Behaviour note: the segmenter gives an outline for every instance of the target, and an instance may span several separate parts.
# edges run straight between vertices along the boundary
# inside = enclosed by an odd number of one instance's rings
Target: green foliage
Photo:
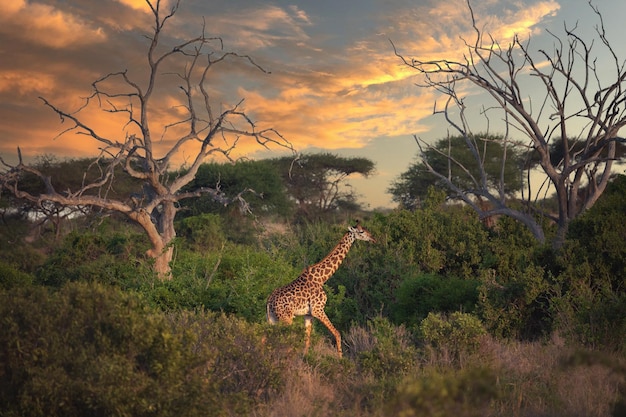
[[[44,262],[46,257],[45,252],[46,248],[39,242],[35,245],[29,243],[33,234],[35,226],[24,216],[18,213],[12,214],[2,213],[2,221],[0,224],[0,261],[13,266],[18,269],[28,273],[32,273]]]
[[[613,350],[624,350],[626,346],[626,295],[603,290],[594,291],[590,286],[583,281],[571,286],[568,277],[559,282],[563,287],[567,285],[568,289],[554,295],[551,299],[551,308],[555,316],[555,327],[568,340],[594,347],[602,347]],[[589,276],[589,271],[583,271],[576,278],[576,282],[582,276]]]
[[[285,371],[297,339],[284,328],[267,328],[251,325],[243,320],[205,312],[166,314],[153,311],[136,295],[95,284],[71,283],[54,293],[40,286],[0,293],[0,314],[3,330],[0,334],[0,374],[4,383],[0,385],[0,414],[8,416],[97,416],[120,415],[145,416],[220,416],[248,414],[255,404],[282,389]]]
[[[0,289],[7,290],[15,288],[23,287],[32,284],[33,280],[33,275],[20,271],[12,266],[0,261]]]
[[[261,322],[265,320],[267,298],[273,289],[298,277],[299,271],[295,270],[287,263],[264,252],[256,252],[246,248],[233,252],[224,252],[224,254],[217,273],[208,287],[208,295],[205,306],[213,310],[219,310],[235,314],[248,320],[256,322]]]
[[[353,212],[359,207],[356,201],[356,195],[347,182],[347,178],[352,175],[357,174],[367,177],[374,172],[374,163],[366,158],[347,158],[327,153],[318,154],[302,154],[295,161],[293,157],[285,157],[270,160],[278,169],[290,197],[297,205],[297,219],[303,221],[316,221],[338,211]]]
[[[204,354],[207,361],[204,365],[207,372],[206,377],[215,383],[227,406],[239,415],[247,414],[256,401],[264,400],[280,391],[284,385],[283,377],[289,362],[296,354],[293,348],[299,344],[301,334],[296,334],[292,329],[281,326],[264,326],[252,325],[245,320],[221,313],[201,312],[182,312],[171,317],[174,327],[182,332],[192,329],[196,338],[190,347],[198,354]]]
[[[45,177],[49,177],[53,186],[56,190],[71,190],[76,191],[86,184],[92,183],[103,178],[103,166],[111,161],[99,161],[94,158],[76,158],[58,159],[52,155],[43,155],[37,158],[33,167],[41,172]],[[134,191],[141,190],[142,182],[133,178],[118,163],[114,170],[115,187],[108,187],[108,198],[126,200]],[[25,173],[21,182],[23,190],[35,195],[46,192],[46,185],[37,177],[29,173]],[[99,189],[95,188],[87,191],[87,194],[97,194]]]
[[[626,232],[626,176],[617,176],[608,186],[601,199],[589,210],[573,221],[570,225],[568,239],[562,250],[554,258],[552,265],[556,283],[551,302],[551,306],[562,333],[569,338],[583,341],[591,346],[602,345],[617,349],[626,346],[626,278],[626,248],[623,243]]]
[[[241,194],[256,215],[270,213],[285,217],[291,213],[291,204],[288,199],[281,177],[275,165],[269,161],[265,160],[258,161],[242,160],[232,164],[205,163],[201,165],[195,178],[186,188],[192,190],[203,188],[218,188],[227,197],[231,199]],[[226,214],[238,209],[238,207],[225,207],[222,201],[217,201],[209,194],[184,204],[191,210],[191,215],[197,215],[203,213],[215,213]]]
[[[398,383],[406,376],[418,367],[419,360],[412,336],[404,326],[396,326],[383,317],[379,316],[367,322],[366,327],[352,327],[346,337],[346,343],[349,347],[349,353],[354,359],[358,371],[364,382],[364,388],[368,393],[366,404],[372,405],[385,403],[386,399],[394,392]]]
[[[445,205],[443,195],[433,191],[423,207],[414,212],[400,211],[363,218],[362,223],[377,239],[376,245],[356,241],[343,265],[326,284],[328,315],[341,332],[346,349],[343,360],[335,356],[322,325],[308,356],[301,357],[303,332],[301,318],[291,326],[266,326],[265,301],[273,289],[294,279],[305,266],[318,261],[332,249],[346,230],[347,224],[305,223],[265,235],[259,245],[237,245],[223,235],[223,216],[204,214],[181,219],[170,281],[161,281],[149,272],[142,254],[148,246],[142,236],[121,224],[103,222],[99,228],[79,227],[52,250],[33,280],[18,262],[0,262],[0,316],[4,333],[0,335],[0,378],[10,383],[0,388],[0,415],[170,415],[272,415],[273,407],[338,415],[454,414],[465,415],[569,415],[564,410],[576,410],[564,394],[580,384],[580,392],[592,392],[584,411],[615,400],[616,386],[599,371],[575,368],[581,379],[571,379],[570,369],[558,369],[554,352],[542,351],[546,339],[534,344],[500,340],[483,335],[486,328],[492,336],[535,340],[553,330],[570,338],[570,344],[623,352],[625,304],[619,279],[620,247],[604,241],[610,256],[593,250],[605,230],[618,229],[623,220],[618,203],[596,229],[575,225],[565,248],[560,253],[537,245],[531,235],[509,218],[499,219],[495,228],[487,230],[463,208]],[[539,351],[523,356],[520,346],[536,346]],[[497,381],[491,392],[481,391],[481,383]],[[581,220],[594,219],[592,209]]]
[[[325,310],[335,327],[342,330],[349,329],[352,324],[357,323],[361,317],[358,304],[355,300],[346,296],[347,288],[343,285],[340,284],[336,286],[336,290],[332,287],[328,285],[323,286],[328,298]]]
[[[296,278],[299,273],[285,261],[266,252],[256,251],[247,247],[228,245],[219,251],[202,254],[181,250],[172,265],[173,279],[168,281],[152,280],[142,283],[136,287],[152,303],[165,311],[183,309],[205,308],[210,310],[231,313],[253,322],[261,322],[265,320],[265,305],[267,298],[273,289]]]
[[[483,249],[488,246],[488,233],[475,214],[468,209],[459,207],[448,207],[436,206],[435,199],[439,196],[433,195],[425,208],[412,211],[403,210],[389,214],[384,220],[384,230],[389,251],[402,253],[408,262],[418,267],[421,271],[446,275],[453,275],[463,278],[469,278],[473,276],[481,264]]]
[[[396,323],[403,323],[407,325],[417,325],[431,312],[453,312],[459,310],[466,312],[474,311],[478,298],[478,290],[479,280],[465,280],[452,277],[448,278],[431,274],[422,274],[417,276],[409,276],[403,280],[396,292],[396,302],[391,308],[391,313]]]
[[[550,284],[544,279],[544,269],[537,265],[529,265],[525,270],[512,271],[510,275],[500,275],[496,277],[486,277],[480,286],[479,305],[478,310],[487,328],[495,335],[499,337],[528,338],[532,339],[543,335],[550,329],[549,314],[549,307],[546,302]]]
[[[626,248],[623,242],[626,235],[626,176],[620,175],[610,182],[601,199],[590,209],[577,218],[570,224],[568,238],[580,243],[576,250],[576,255],[580,261],[591,263],[594,267],[594,279],[598,286],[607,285],[612,289],[626,291],[624,287],[626,274]]]
[[[550,312],[549,299],[552,289],[551,276],[544,266],[550,259],[551,249],[540,246],[529,231],[519,223],[507,217],[501,217],[494,230],[490,230],[490,239],[485,251],[482,267],[479,272],[479,298],[477,312],[491,333],[498,337],[535,339],[549,334],[552,330],[552,316]]]
[[[285,186],[275,164],[266,160],[257,161],[243,160],[232,164],[208,163],[201,165],[195,178],[185,189],[190,190],[196,190],[204,188],[217,189],[223,194],[216,198],[213,194],[205,194],[201,197],[183,202],[184,209],[180,212],[179,217],[197,216],[201,214],[211,213],[220,216],[221,230],[225,237],[232,242],[251,245],[257,242],[256,217],[285,219],[292,215],[293,204],[288,198]]]
[[[376,378],[391,377],[400,377],[410,371],[416,364],[416,351],[410,333],[402,326],[395,326],[385,318],[380,316],[368,321],[366,329],[353,329],[350,339],[351,351],[354,355],[362,373],[372,373]]]
[[[36,281],[41,284],[60,287],[69,282],[79,281],[86,282],[97,282],[114,285],[133,286],[153,275],[146,260],[145,251],[150,247],[144,234],[134,233],[132,229],[127,231],[102,233],[95,231],[75,231],[67,235],[60,246],[49,257],[36,274]]]
[[[480,159],[487,178],[488,187],[495,189],[499,187],[501,177],[504,177],[504,193],[513,194],[521,188],[522,184],[520,169],[523,165],[525,153],[515,148],[511,142],[505,144],[502,136],[496,135],[476,134],[466,138],[462,136],[455,136],[441,139],[431,148],[427,148],[413,164],[394,181],[389,189],[389,193],[393,195],[393,200],[400,203],[402,207],[412,210],[421,207],[422,203],[427,196],[429,187],[434,186],[443,189],[447,189],[447,184],[429,171],[427,164],[431,166],[435,171],[444,175],[450,174],[452,182],[461,189],[476,189],[475,181],[480,179],[480,169],[476,156]],[[479,154],[474,155],[465,141],[473,142]],[[506,150],[506,159],[502,158]],[[506,161],[504,168],[501,161]]]
[[[400,384],[397,392],[387,408],[386,415],[393,415],[405,417],[445,417],[449,416],[466,417],[491,415],[489,411],[491,402],[498,397],[497,382],[497,377],[491,369],[480,367],[473,367],[465,370],[445,372],[427,372],[416,377],[408,378],[404,383]]]
[[[443,351],[455,361],[460,361],[466,355],[476,352],[480,344],[481,339],[487,332],[479,318],[471,314],[458,312],[454,312],[447,316],[440,313],[431,313],[420,323],[420,331],[424,341],[437,351]]]
[[[223,230],[222,219],[219,215],[215,214],[204,213],[196,216],[187,217],[181,220],[179,225],[176,229],[178,234],[183,240],[185,247],[195,251],[213,251],[217,250],[225,244],[226,240]]]
[[[504,275],[512,274],[525,269],[530,265],[539,263],[539,257],[544,249],[538,245],[531,232],[525,227],[511,218],[505,216],[499,218],[495,228],[489,231],[488,243],[484,249],[485,254],[482,266],[484,271],[496,271],[497,274]]]
[[[175,333],[163,319],[150,313],[137,297],[97,285],[73,284],[53,294],[40,287],[0,293],[0,314],[3,330],[0,334],[0,373],[4,381],[0,389],[1,414],[38,416],[131,415],[136,416],[161,415],[205,415],[206,410],[217,406],[218,395],[202,395],[215,383],[206,377],[205,359],[190,349],[194,336],[191,332]]]

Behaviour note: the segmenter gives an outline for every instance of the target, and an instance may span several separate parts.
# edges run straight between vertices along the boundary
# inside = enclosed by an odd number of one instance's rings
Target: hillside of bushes
[[[303,355],[304,329],[301,317],[291,326],[269,326],[265,320],[265,301],[273,289],[294,280],[303,268],[322,259],[355,220],[296,224],[261,218],[247,219],[244,227],[231,228],[232,218],[204,213],[179,219],[171,280],[160,281],[151,271],[147,239],[131,224],[116,218],[76,218],[63,225],[63,234],[33,227],[33,222],[4,213],[0,234],[0,416],[30,416],[366,416],[626,416],[626,180],[614,181],[598,203],[571,225],[566,245],[558,251],[537,243],[523,226],[502,217],[489,229],[469,209],[444,203],[444,196],[434,192],[419,210],[364,213],[359,220],[378,239],[376,244],[357,241],[339,270],[327,283],[327,315],[344,336],[344,358],[337,358],[333,338],[321,324],[315,322],[312,349]]]

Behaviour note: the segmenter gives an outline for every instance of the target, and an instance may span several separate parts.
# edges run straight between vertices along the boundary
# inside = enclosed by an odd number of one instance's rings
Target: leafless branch
[[[0,158],[6,172],[0,175],[0,186],[17,197],[39,204],[50,202],[66,206],[85,207],[90,206],[124,214],[141,226],[150,238],[152,247],[148,254],[157,260],[156,271],[167,274],[171,257],[171,242],[175,235],[173,220],[180,200],[206,194],[223,203],[238,202],[244,210],[249,209],[243,195],[254,191],[246,190],[228,200],[218,187],[181,192],[183,188],[193,180],[201,164],[212,154],[220,154],[230,159],[233,151],[243,140],[248,139],[265,148],[276,146],[294,151],[290,142],[274,129],[259,129],[243,108],[244,99],[231,106],[223,106],[223,101],[209,95],[209,73],[220,68],[225,61],[236,61],[263,74],[271,73],[256,63],[251,56],[225,50],[222,38],[206,36],[206,21],[199,36],[181,41],[174,46],[165,48],[161,40],[168,21],[176,15],[179,5],[178,0],[167,10],[161,10],[165,2],[158,0],[146,0],[154,18],[154,23],[146,52],[148,64],[145,79],[134,80],[126,70],[106,74],[92,82],[92,92],[76,111],[67,111],[40,97],[44,104],[59,116],[61,122],[70,124],[57,137],[73,132],[95,143],[98,154],[88,169],[97,173],[96,178],[83,175],[81,184],[76,189],[56,190],[51,180],[41,171],[24,163],[18,148],[18,165],[12,166]],[[177,111],[182,109],[182,116],[164,127],[163,132],[156,132],[150,122],[155,118],[150,109],[157,106],[158,94],[170,85],[163,77],[176,78],[182,82],[177,91],[182,91],[183,96]],[[84,110],[93,106],[107,113],[125,116],[123,140],[108,137],[86,121]],[[127,200],[110,198],[114,183],[121,171],[131,177],[141,188]],[[172,175],[171,164],[189,145],[196,146],[189,166]],[[41,194],[24,190],[21,183],[24,173],[39,179],[46,189]],[[155,138],[173,142],[166,150],[157,149]],[[167,64],[183,68],[177,72],[169,73],[161,71]]]
[[[467,0],[469,17],[474,33],[473,41],[463,40],[466,50],[465,56],[458,60],[449,59],[425,60],[410,58],[400,54],[392,42],[394,52],[404,64],[422,75],[420,86],[437,91],[445,98],[445,106],[433,112],[442,115],[451,128],[465,137],[468,150],[479,163],[479,150],[473,141],[465,102],[460,85],[469,83],[485,93],[493,103],[483,106],[481,113],[500,112],[507,133],[504,137],[509,141],[509,129],[524,136],[530,141],[532,152],[528,155],[535,159],[549,182],[559,204],[559,212],[555,217],[560,230],[557,240],[562,240],[571,220],[594,203],[603,192],[611,176],[613,162],[622,158],[616,151],[621,144],[617,133],[626,125],[626,60],[620,58],[607,38],[603,19],[598,7],[588,2],[598,21],[596,31],[602,50],[597,53],[593,39],[582,38],[578,24],[564,25],[562,36],[548,31],[554,42],[552,50],[540,49],[533,51],[530,37],[525,41],[516,34],[507,47],[479,26],[471,1]],[[486,185],[484,169],[474,180],[476,188],[471,190],[454,189],[449,175],[437,173],[431,168],[431,172],[446,183],[457,196],[471,206],[468,194],[487,198],[497,211],[510,210],[497,206],[504,201],[504,193],[492,194]],[[539,82],[544,92],[536,109],[532,105],[532,97],[525,97],[522,83],[533,79]],[[547,192],[547,187],[541,185],[533,196],[529,179],[526,192],[522,193],[526,207],[534,207],[540,192]],[[603,54],[608,55],[614,73],[611,78],[606,78],[607,62],[598,63]],[[572,133],[581,121],[585,122],[585,128]],[[460,165],[459,161],[449,156],[450,164]],[[528,164],[528,179],[534,165]],[[417,141],[422,152],[425,141]],[[506,161],[506,145],[501,158]],[[587,190],[583,197],[580,191],[584,186]],[[578,144],[581,139],[585,141],[582,149]],[[557,151],[561,157],[555,158]],[[533,221],[525,220],[527,225]]]

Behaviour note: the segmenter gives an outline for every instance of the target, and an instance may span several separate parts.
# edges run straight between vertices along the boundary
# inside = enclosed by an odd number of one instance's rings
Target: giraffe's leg
[[[313,317],[309,315],[305,315],[304,317],[305,331],[305,345],[304,352],[305,356],[308,352],[308,351],[310,344],[310,338],[312,325],[312,321]]]
[[[341,336],[338,330],[336,329],[323,310],[317,310],[313,312],[313,316],[322,322],[326,327],[334,336],[336,341],[336,345],[339,357],[342,357],[342,347]]]

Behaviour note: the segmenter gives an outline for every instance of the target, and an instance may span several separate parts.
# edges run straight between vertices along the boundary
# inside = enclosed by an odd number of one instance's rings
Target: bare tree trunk
[[[173,202],[165,202],[162,207],[162,211],[158,217],[158,222],[162,245],[161,253],[156,254],[155,263],[155,272],[163,279],[171,279],[171,263],[174,251],[173,242],[176,235],[174,225],[174,221],[177,210]]]

